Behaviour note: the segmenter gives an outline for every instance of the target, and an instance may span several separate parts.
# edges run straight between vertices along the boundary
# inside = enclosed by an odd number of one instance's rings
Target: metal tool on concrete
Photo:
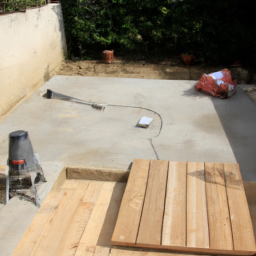
[[[98,109],[102,111],[107,107],[105,106],[114,107],[130,108],[143,109],[149,111],[159,116],[159,117],[161,121],[161,125],[159,131],[157,135],[150,138],[148,138],[153,149],[157,159],[159,160],[160,159],[155,148],[153,144],[153,138],[159,137],[162,130],[163,124],[163,120],[160,114],[157,112],[151,109],[138,106],[121,105],[113,104],[98,103],[94,102],[81,100],[76,98],[72,97],[62,94],[55,92],[49,89],[47,89],[47,93],[42,96],[50,99],[57,99],[69,101],[87,105],[91,106],[96,109]]]
[[[46,181],[44,175],[39,159],[39,155],[34,153],[34,151],[27,131],[19,130],[9,134],[9,157],[7,162],[9,169],[6,185],[6,204],[10,198],[14,196],[18,196],[30,201],[40,206],[40,199],[38,198],[36,186]]]
[[[98,103],[87,101],[82,100],[72,97],[59,93],[53,91],[49,89],[48,88],[46,95],[47,98],[50,99],[58,99],[67,101],[74,102],[81,104],[83,104],[91,106],[96,109],[101,110],[99,111],[104,111],[107,105],[107,104],[102,103]]]

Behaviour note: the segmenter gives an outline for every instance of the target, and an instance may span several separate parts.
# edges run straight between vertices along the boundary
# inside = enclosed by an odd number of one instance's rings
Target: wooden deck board
[[[123,198],[119,212],[118,219],[112,239],[114,241],[116,241],[123,245],[134,244],[136,240],[138,232],[139,226],[146,190],[149,168],[150,160],[134,160],[131,172],[129,176],[129,181],[126,187],[125,193]]]
[[[186,195],[186,175],[186,162],[169,162],[168,179],[166,195],[165,208],[163,225],[162,238],[162,245],[182,246],[186,246],[186,202],[187,204]]]
[[[223,166],[223,164],[205,163],[205,170],[207,198],[207,207],[209,227],[210,239],[210,249],[218,249],[233,250],[233,242],[231,226],[229,215],[229,209],[227,199],[225,181]]]
[[[165,197],[167,178],[168,165],[168,161],[162,161],[152,160],[150,166],[147,189],[146,191],[145,200],[142,213],[138,235],[136,243],[139,244],[147,244],[160,245],[161,243],[162,224],[164,211]]]
[[[64,189],[64,200],[62,200],[56,213],[50,220],[47,225],[45,230],[42,235],[35,248],[34,247],[33,255],[37,256],[48,255],[54,255],[60,243],[63,236],[68,229],[69,224],[73,218],[83,199],[86,190],[82,190],[74,189],[75,190],[68,189]],[[89,182],[87,181],[85,185],[88,186]]]
[[[209,237],[208,222],[206,200],[205,175],[204,168],[204,163],[189,162],[187,166],[187,247],[209,248]]]
[[[135,160],[129,177],[128,184],[119,182],[78,180],[66,180],[61,186],[54,185],[54,189],[50,192],[13,254],[14,255],[36,256],[41,255],[55,256],[59,255],[116,256],[154,256],[169,255],[176,256],[186,253],[185,255],[204,254],[241,255],[252,255],[256,253],[254,235],[250,215],[238,164],[194,163],[170,162],[154,160],[150,164],[150,160]],[[126,226],[117,230],[121,231],[124,237],[130,238],[131,244],[123,250],[119,248],[111,248],[111,244],[128,246],[121,239],[117,241],[113,240],[119,220]],[[144,240],[146,236],[146,242],[138,243],[139,232]],[[141,225],[145,211],[145,223]],[[121,216],[121,212],[126,213],[125,217]],[[198,247],[199,244],[206,247]],[[169,253],[162,251],[167,249]],[[117,238],[120,233],[116,233]],[[151,239],[150,235],[155,235]]]
[[[227,191],[228,201],[230,212],[232,229],[233,233],[234,247],[235,250],[254,251],[256,250],[255,246],[255,242],[254,233],[249,210],[241,176],[238,164],[224,164],[224,168],[226,179],[226,187]]]
[[[72,220],[70,222],[68,228],[68,232],[65,232],[62,238],[54,255],[56,256],[60,255],[64,256],[75,255],[78,246],[81,238],[87,225],[93,209],[103,186],[103,182],[90,182],[87,189],[85,193],[82,201]],[[79,187],[79,182],[75,181],[78,185]]]
[[[169,162],[168,176],[166,187],[166,193],[164,193],[165,188],[161,164],[163,161],[154,160],[154,166],[158,166],[153,173],[150,168],[148,180],[148,184],[140,222],[138,237],[133,243],[127,244],[123,244],[113,238],[111,242],[114,245],[124,245],[128,246],[159,250],[167,250],[175,252],[233,255],[251,255],[256,254],[254,234],[247,203],[238,164],[225,164],[194,162],[183,163],[179,162]],[[129,255],[129,252],[122,252],[123,255]],[[128,221],[132,224],[132,215]],[[118,219],[116,226],[119,226]],[[165,202],[163,210],[163,200]],[[123,235],[126,236],[125,229]],[[160,229],[160,223],[163,223]],[[161,229],[162,233],[158,234]]]

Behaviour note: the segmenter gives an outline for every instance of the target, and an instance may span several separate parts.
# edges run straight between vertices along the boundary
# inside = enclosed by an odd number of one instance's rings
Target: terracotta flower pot
[[[108,50],[104,50],[102,53],[102,57],[104,62],[109,64],[113,62],[114,56],[114,51]]]
[[[181,54],[181,56],[182,60],[185,65],[190,65],[192,61],[192,59],[196,58],[192,55],[194,54],[187,55]]]

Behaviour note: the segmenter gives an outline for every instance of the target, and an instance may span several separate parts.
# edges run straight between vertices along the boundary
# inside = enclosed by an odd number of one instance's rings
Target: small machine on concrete
[[[39,155],[34,153],[32,145],[27,131],[19,130],[9,134],[9,157],[7,161],[9,168],[8,176],[6,182],[6,202],[7,204],[10,198],[16,196],[22,197],[23,199],[28,200],[38,205],[40,205],[39,199],[37,194],[37,190],[36,186],[40,184],[45,181],[44,173],[40,164]]]

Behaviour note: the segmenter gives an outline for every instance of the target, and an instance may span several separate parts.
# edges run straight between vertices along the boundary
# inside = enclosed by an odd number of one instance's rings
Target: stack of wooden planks
[[[110,243],[124,190],[126,183],[116,182],[95,181],[83,180],[66,180],[59,189],[51,191],[46,198],[37,214],[16,248],[12,255],[15,256],[54,256],[89,255],[108,256],[110,252]]]
[[[164,249],[181,252],[196,253],[240,255],[252,255],[256,253],[255,241],[253,229],[243,184],[238,164],[228,164],[193,162],[172,162],[156,160],[134,160],[119,212],[115,228],[111,241],[111,245]]]

